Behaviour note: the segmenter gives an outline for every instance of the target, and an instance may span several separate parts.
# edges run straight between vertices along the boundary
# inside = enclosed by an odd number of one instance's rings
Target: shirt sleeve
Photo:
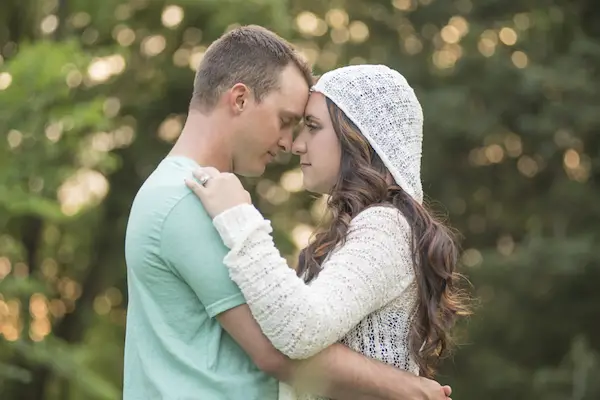
[[[170,266],[193,290],[211,318],[227,310],[246,303],[237,285],[230,279],[228,270],[223,261],[228,251],[213,225],[210,217],[206,212],[197,197],[190,193],[181,200],[174,207],[165,220],[161,234],[161,253],[165,260]]]
[[[252,205],[241,205],[226,211],[215,218],[213,222],[227,246],[231,249],[224,261],[230,271],[230,276],[239,286],[254,316],[264,333],[276,348],[291,358],[300,359],[312,356],[339,340],[368,315],[402,294],[414,277],[411,248],[410,227],[400,211],[392,207],[376,206],[363,211],[350,224],[345,244],[336,249],[326,261],[320,274],[310,285],[306,285],[287,264],[275,247],[271,236],[272,226]]]

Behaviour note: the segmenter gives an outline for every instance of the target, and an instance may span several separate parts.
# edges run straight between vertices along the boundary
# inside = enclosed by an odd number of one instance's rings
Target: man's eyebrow
[[[283,111],[282,112],[282,116],[285,117],[293,119],[297,121],[301,120],[304,117],[300,114],[298,114],[292,111],[285,110]]]

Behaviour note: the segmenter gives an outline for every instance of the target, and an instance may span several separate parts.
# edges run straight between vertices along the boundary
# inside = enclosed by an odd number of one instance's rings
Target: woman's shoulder
[[[395,260],[394,263],[401,259],[404,259],[404,255],[409,251],[411,244],[411,233],[412,231],[408,222],[400,210],[391,204],[378,204],[366,208],[353,218],[348,229],[348,240],[345,244],[351,246],[355,251],[366,252],[370,252],[374,251],[386,260]]]
[[[404,230],[409,227],[408,222],[403,213],[395,206],[389,203],[378,203],[370,206],[364,209],[353,218],[350,225],[351,227],[366,226],[370,226],[388,229]]]
[[[391,203],[380,203],[369,206],[357,214],[353,219],[353,221],[370,220],[387,220],[399,218],[406,221],[406,219],[401,211]]]

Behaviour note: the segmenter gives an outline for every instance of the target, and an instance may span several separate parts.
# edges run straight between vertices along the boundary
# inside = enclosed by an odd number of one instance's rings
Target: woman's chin
[[[317,194],[324,194],[328,193],[328,190],[324,190],[320,185],[312,183],[311,182],[304,179],[303,183],[303,187],[306,191]]]
[[[303,184],[302,186],[305,191],[311,192],[315,192],[314,188],[309,179],[306,178],[306,176],[303,176]]]

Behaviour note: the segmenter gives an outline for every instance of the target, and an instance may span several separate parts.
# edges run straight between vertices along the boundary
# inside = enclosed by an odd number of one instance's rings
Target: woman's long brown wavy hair
[[[467,315],[466,297],[458,287],[460,276],[456,271],[459,251],[451,230],[433,216],[426,208],[415,201],[399,185],[387,183],[389,173],[382,161],[357,128],[335,104],[326,98],[329,113],[336,133],[341,143],[342,152],[340,174],[337,182],[331,191],[327,206],[331,217],[327,228],[319,230],[311,244],[301,252],[297,271],[299,276],[304,275],[307,282],[316,277],[320,271],[323,261],[336,245],[344,243],[350,222],[358,214],[370,206],[381,204],[389,204],[400,210],[412,228],[413,259],[418,289],[418,296],[409,340],[412,353],[421,370],[421,375],[432,378],[439,361],[448,354],[451,346],[450,330],[458,316]]]

